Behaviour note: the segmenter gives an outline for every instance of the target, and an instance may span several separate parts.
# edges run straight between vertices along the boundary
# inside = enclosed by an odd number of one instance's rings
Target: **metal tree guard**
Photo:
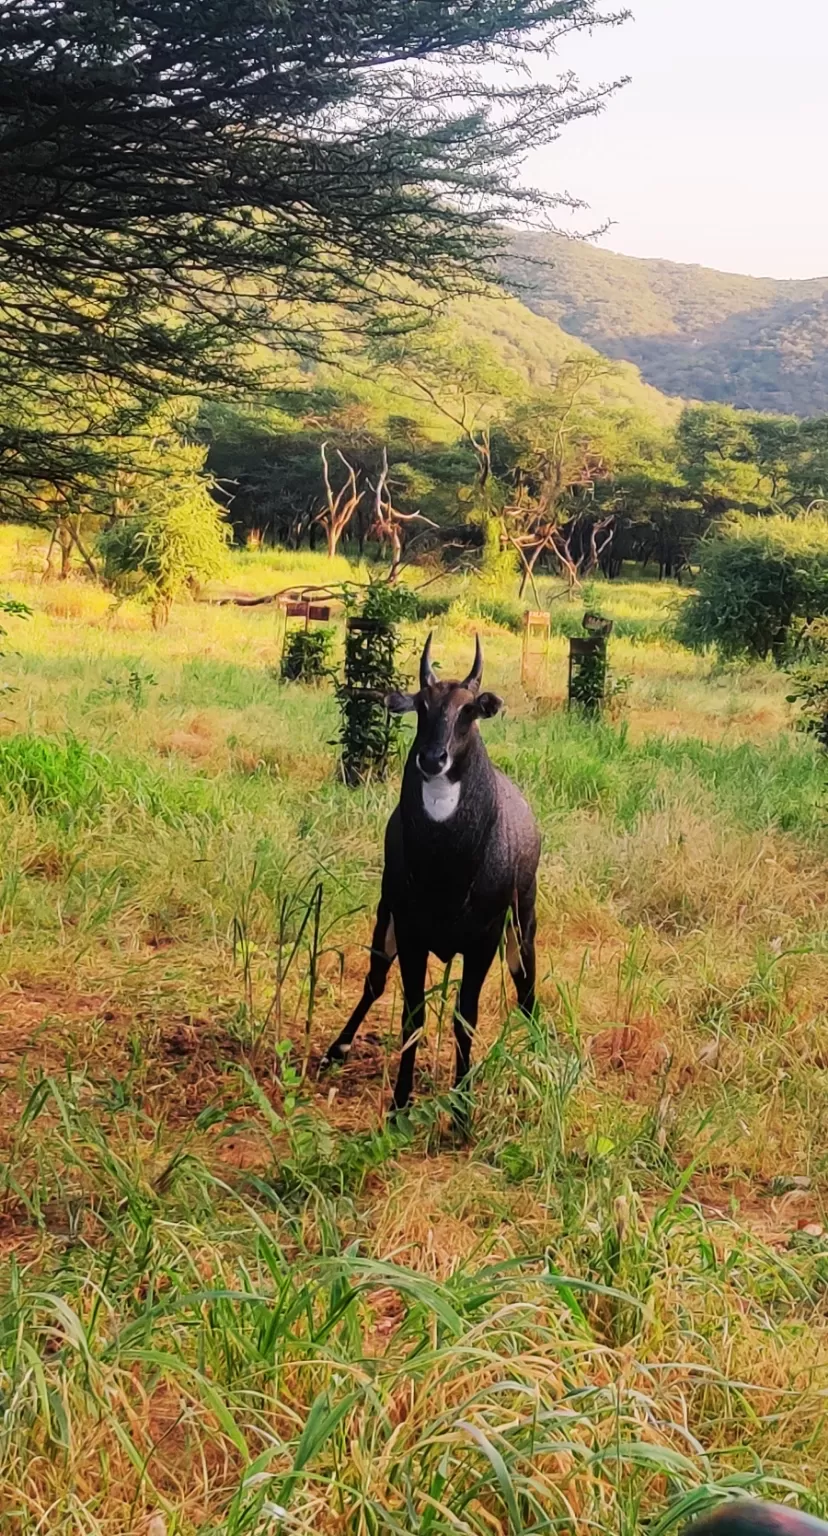
[[[605,700],[607,676],[607,640],[613,626],[613,621],[597,614],[586,613],[582,622],[584,628],[589,633],[584,637],[571,637],[569,648],[569,665],[568,696],[569,706],[576,705],[589,714],[599,714]]]

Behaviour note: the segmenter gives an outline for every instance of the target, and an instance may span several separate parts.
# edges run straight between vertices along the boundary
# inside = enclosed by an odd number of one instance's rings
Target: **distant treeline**
[[[470,346],[467,336],[448,326],[431,335],[428,352],[409,343],[397,357],[383,356],[369,375],[346,380],[328,373],[273,398],[271,409],[211,408],[200,418],[209,462],[239,541],[335,548],[341,539],[346,547],[381,554],[392,526],[409,557],[440,549],[449,560],[483,545],[487,522],[496,520],[501,545],[525,573],[551,569],[579,576],[598,565],[611,577],[629,560],[679,578],[708,528],[726,513],[795,515],[820,505],[828,483],[828,417],[776,417],[714,405],[686,407],[672,419],[656,419],[643,402],[607,390],[622,387],[609,362],[588,351],[563,359],[539,390],[498,358],[485,340]],[[341,526],[331,540],[332,506],[336,500]]]

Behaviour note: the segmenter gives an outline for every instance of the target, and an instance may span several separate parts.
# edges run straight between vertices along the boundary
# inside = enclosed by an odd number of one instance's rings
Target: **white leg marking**
[[[454,815],[459,804],[461,786],[459,781],[454,783],[442,776],[438,778],[423,781],[423,806],[427,816],[435,822],[444,822]]]

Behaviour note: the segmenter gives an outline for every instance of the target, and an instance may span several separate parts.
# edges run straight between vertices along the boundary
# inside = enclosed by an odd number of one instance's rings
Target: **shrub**
[[[297,629],[287,634],[280,669],[281,680],[308,683],[318,682],[324,677],[329,667],[333,638],[332,629]]]
[[[354,787],[369,778],[384,779],[399,736],[399,721],[386,710],[385,697],[392,689],[404,686],[405,680],[398,672],[396,657],[399,640],[396,623],[413,612],[412,594],[405,589],[382,582],[371,582],[363,595],[359,617],[353,616],[346,630],[345,649],[345,679],[336,689],[341,715],[340,741],[342,774],[346,783]],[[346,602],[352,613],[356,600],[346,593]]]
[[[414,603],[414,617],[419,620],[445,617],[451,606],[453,599],[448,595],[442,594],[436,595],[427,591],[422,594],[416,591],[411,593]]]
[[[127,479],[126,514],[107,527],[98,538],[98,552],[102,556],[104,581],[121,596],[135,594],[151,606],[155,627],[167,621],[172,603],[184,592],[224,574],[230,527],[211,490],[212,483],[205,471],[207,449],[184,440],[169,423],[163,424]]]
[[[828,612],[828,522],[816,516],[792,520],[781,516],[760,520],[741,517],[730,520],[701,546],[698,591],[684,606],[676,627],[677,638],[695,650],[714,646],[724,660],[742,657],[783,659],[796,620],[809,621]]]
[[[30,616],[31,611],[26,604],[13,599],[0,599],[0,614],[16,617],[26,618]],[[0,692],[11,691],[10,685],[0,683]],[[7,633],[5,627],[0,622],[0,641]],[[2,648],[0,649],[0,658],[3,654]]]
[[[815,737],[824,750],[828,750],[828,619],[816,619],[804,629],[799,639],[799,650],[803,662],[791,672],[793,690],[787,697],[788,702],[800,704],[800,712],[797,728]]]
[[[391,585],[387,580],[371,580],[365,588],[344,586],[343,592],[346,609],[350,614],[392,625],[404,620],[412,620],[421,616],[416,594],[404,585]]]
[[[483,536],[483,547],[480,571],[481,580],[485,586],[495,590],[512,582],[517,574],[517,557],[514,549],[503,543],[504,529],[503,519],[492,515],[486,515],[482,518]]]

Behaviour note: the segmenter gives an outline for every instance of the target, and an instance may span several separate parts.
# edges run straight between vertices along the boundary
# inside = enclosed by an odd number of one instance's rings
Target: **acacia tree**
[[[0,475],[8,487],[67,482],[100,466],[111,438],[136,425],[159,390],[225,387],[246,363],[244,340],[316,347],[325,325],[319,307],[335,302],[359,328],[391,297],[414,303],[402,277],[444,293],[498,244],[492,225],[505,216],[523,218],[540,200],[519,189],[513,172],[516,156],[557,134],[568,121],[599,111],[613,86],[583,89],[570,73],[536,85],[518,71],[531,55],[549,56],[564,36],[618,20],[602,0],[284,0],[122,0],[115,6],[80,0],[3,0],[0,11]],[[82,379],[105,400],[115,379],[130,398],[95,424],[62,425],[29,406],[66,408]]]
[[[403,513],[395,506],[389,469],[387,447],[383,445],[381,465],[376,481],[370,484],[374,495],[374,517],[369,532],[382,544],[388,542],[391,552],[391,563],[388,581],[393,585],[397,582],[402,561],[404,535],[408,524],[420,522],[433,528],[438,526],[418,510],[410,513]]]
[[[711,518],[716,518],[736,509],[751,514],[770,512],[779,489],[779,466],[780,450],[776,433],[771,447],[771,435],[756,415],[719,404],[686,407],[679,420],[676,435],[678,472],[689,493],[695,497]]]
[[[470,341],[449,318],[439,318],[405,335],[379,339],[372,349],[373,360],[387,373],[389,383],[399,390],[402,381],[410,399],[426,403],[459,433],[460,440],[472,449],[477,467],[474,491],[478,500],[484,500],[491,474],[491,429],[503,410],[504,400],[525,394],[525,384],[518,374],[504,365],[494,348],[485,341]]]
[[[506,535],[521,560],[521,597],[542,555],[551,554],[567,578],[570,591],[587,571],[595,568],[612,537],[613,515],[591,520],[587,540],[574,536],[579,532],[575,497],[578,492],[591,494],[597,480],[608,476],[611,462],[604,441],[608,421],[589,408],[579,410],[584,397],[600,378],[613,374],[613,365],[594,355],[568,359],[559,369],[552,391],[518,406],[506,428],[515,457],[514,478],[517,493],[504,511]]]

